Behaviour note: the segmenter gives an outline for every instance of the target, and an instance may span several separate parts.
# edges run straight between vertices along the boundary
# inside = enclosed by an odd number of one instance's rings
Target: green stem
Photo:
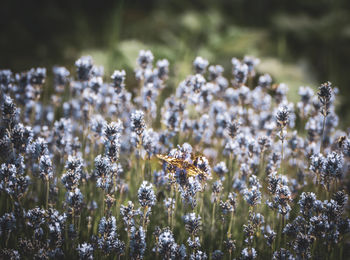
[[[48,205],[49,195],[49,180],[47,176],[46,185],[46,195],[45,204],[45,208],[48,209]]]
[[[214,224],[215,218],[215,214],[216,202],[214,202],[212,210],[212,214],[211,229],[212,233],[213,231]]]
[[[324,152],[323,151],[323,147],[324,133],[325,126],[326,116],[324,116],[323,120],[322,133],[320,147],[320,153]]]
[[[227,234],[228,238],[232,237],[231,236],[231,231],[232,223],[234,216],[234,210],[232,210],[231,215],[229,226],[229,228]]]

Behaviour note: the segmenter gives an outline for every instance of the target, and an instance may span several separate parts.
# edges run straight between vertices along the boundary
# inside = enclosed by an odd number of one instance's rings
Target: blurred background
[[[82,55],[90,54],[94,59],[96,64],[105,66],[105,75],[110,75],[114,69],[125,69],[127,73],[127,83],[129,87],[134,85],[133,67],[140,49],[150,49],[157,58],[167,58],[171,65],[171,76],[169,85],[174,87],[191,72],[193,59],[198,55],[205,57],[213,64],[222,64],[226,69],[226,76],[231,77],[231,57],[243,58],[244,55],[253,55],[261,59],[258,72],[270,73],[275,81],[287,83],[290,90],[290,98],[297,100],[297,89],[300,85],[315,87],[328,80],[340,89],[338,112],[342,119],[340,123],[344,128],[350,121],[350,88],[350,0],[296,0],[292,1],[278,0],[203,0],[199,1],[177,0],[118,1],[106,0],[102,1],[90,0],[38,0],[34,1],[2,0],[0,12],[0,69],[10,68],[14,73],[43,65],[51,71],[52,65],[62,65],[73,70],[74,61]]]

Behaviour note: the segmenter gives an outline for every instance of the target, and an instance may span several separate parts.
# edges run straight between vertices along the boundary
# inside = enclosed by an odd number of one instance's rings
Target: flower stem
[[[212,215],[211,228],[212,232],[213,230],[215,218],[215,214],[216,202],[214,202],[212,210]]]
[[[231,231],[232,223],[234,215],[234,211],[232,209],[231,216],[229,226],[229,228],[227,233],[228,237],[231,237]]]
[[[45,208],[48,209],[48,205],[49,195],[49,180],[47,177],[46,184],[46,195],[45,204]]]
[[[323,151],[324,134],[325,127],[326,117],[325,115],[323,119],[322,133],[320,147],[320,153],[324,152]]]

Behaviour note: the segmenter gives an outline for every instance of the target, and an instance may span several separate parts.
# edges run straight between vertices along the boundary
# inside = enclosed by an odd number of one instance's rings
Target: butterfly
[[[186,170],[188,176],[190,177],[194,177],[198,175],[202,175],[208,177],[209,177],[208,174],[207,174],[193,164],[181,158],[177,158],[165,155],[158,154],[157,157],[159,159],[166,162],[170,165],[174,167]],[[201,157],[196,157],[194,161],[198,160]]]

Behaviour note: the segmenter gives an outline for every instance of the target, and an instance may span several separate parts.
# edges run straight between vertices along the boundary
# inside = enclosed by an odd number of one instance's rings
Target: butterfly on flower
[[[200,169],[193,164],[186,160],[181,158],[177,158],[165,155],[157,154],[157,158],[169,164],[170,166],[181,169],[186,170],[188,177],[194,177],[200,175],[207,177],[205,178],[210,178],[210,176]],[[201,156],[197,156],[194,161],[196,161],[201,158]]]

